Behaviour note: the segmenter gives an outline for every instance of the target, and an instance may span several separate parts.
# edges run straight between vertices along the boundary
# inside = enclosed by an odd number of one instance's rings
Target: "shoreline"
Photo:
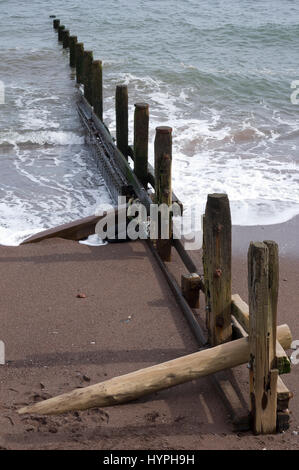
[[[256,225],[248,226],[232,225],[232,250],[233,256],[247,254],[250,242],[254,241],[273,240],[277,242],[279,246],[279,255],[299,259],[299,214],[290,219],[289,221],[277,224],[267,225]],[[50,238],[63,238],[61,230],[57,230],[58,227],[62,229],[72,227],[78,224],[78,220],[72,222],[46,229],[29,236],[22,242],[18,245],[6,245],[0,244],[0,248],[11,248],[22,245],[25,240],[35,239],[40,234],[46,233],[50,235]],[[80,219],[82,224],[90,219],[96,219],[95,215]],[[82,239],[79,236],[76,240]]]
[[[239,226],[237,225],[232,227],[232,246],[233,256],[235,256],[247,254],[248,248],[251,241],[255,241],[274,240],[279,246],[279,255],[285,257],[299,259],[299,214],[288,221],[280,224],[270,225],[248,226]]]

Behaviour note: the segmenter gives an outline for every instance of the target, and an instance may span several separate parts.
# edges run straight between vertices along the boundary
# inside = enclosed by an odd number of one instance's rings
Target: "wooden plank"
[[[248,362],[250,355],[248,338],[242,338],[238,340],[229,342],[185,356],[140,370],[93,385],[58,396],[20,409],[19,414],[29,413],[50,414],[57,414],[72,410],[99,407],[110,406],[131,401],[158,391],[227,369]],[[289,329],[286,325],[282,325],[277,328],[277,336],[284,346],[289,345]]]
[[[249,328],[249,308],[248,304],[244,302],[238,294],[232,294],[232,299],[231,312],[236,318],[248,334]]]
[[[95,227],[98,222],[103,218],[110,215],[117,217],[120,212],[127,210],[127,206],[120,210],[116,210],[111,213],[105,213],[101,216],[91,216],[84,218],[65,224],[40,232],[30,237],[22,242],[21,245],[31,243],[36,243],[46,239],[55,238],[62,238],[72,240],[81,240],[95,233]]]
[[[204,276],[205,291],[207,315],[207,325],[210,344],[213,346],[230,340],[232,335],[231,318],[231,218],[229,202],[228,198],[226,194],[209,194],[203,219],[203,254]]]
[[[277,386],[278,370],[274,369],[275,361],[276,327],[272,312],[269,285],[269,251],[266,244],[258,242],[251,242],[248,253],[248,280],[249,302],[249,336],[250,358],[250,369],[249,373],[250,381],[250,399],[253,431],[257,434],[265,434],[274,433],[276,429],[277,395]]]

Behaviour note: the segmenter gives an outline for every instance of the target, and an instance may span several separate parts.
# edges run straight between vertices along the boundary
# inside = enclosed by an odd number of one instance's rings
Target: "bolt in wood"
[[[76,43],[75,46],[76,69],[76,82],[79,84],[83,84],[83,65],[84,51],[84,47],[83,43]]]
[[[95,113],[102,122],[103,120],[103,90],[102,67],[102,62],[99,60],[97,60],[92,62],[92,80],[91,84],[92,90],[92,104],[94,108]]]
[[[276,335],[275,315],[272,309],[273,296],[275,289],[269,288],[269,249],[265,243],[255,242],[251,242],[248,253],[248,280],[249,302],[249,330],[250,368],[249,374],[250,382],[250,394],[252,425],[254,433],[259,434],[267,434],[276,432],[277,392],[278,371],[275,367],[276,363],[275,353]],[[276,278],[276,273],[272,278]]]
[[[70,57],[70,67],[73,67],[73,69],[76,65],[76,52],[77,36],[70,36],[69,39]]]
[[[172,127],[161,126],[156,128],[156,132],[154,148],[155,154],[155,200],[159,207],[162,203],[164,205],[170,207],[172,203],[172,185],[171,179],[172,157]],[[172,215],[170,211],[163,216],[159,210],[158,239],[156,243],[158,253],[163,261],[171,261],[171,256],[172,223]],[[163,232],[163,227],[167,230],[167,234]]]
[[[116,138],[118,150],[119,149],[127,160],[128,157],[128,89],[127,85],[117,85],[116,88],[115,98],[116,120]]]
[[[135,103],[134,122],[134,155],[135,159],[134,164],[134,171],[137,177],[143,186],[147,189],[148,175],[148,145],[149,123],[149,105],[145,103]]]

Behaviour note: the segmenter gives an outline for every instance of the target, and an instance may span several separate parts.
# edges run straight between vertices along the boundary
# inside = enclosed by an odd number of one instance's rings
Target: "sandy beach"
[[[230,416],[208,378],[197,380],[121,406],[70,413],[59,416],[19,416],[16,411],[22,406],[119,375],[196,351],[198,347],[186,322],[149,250],[143,242],[133,242],[94,247],[60,239],[54,239],[17,247],[0,247],[1,275],[1,338],[6,344],[6,365],[0,367],[0,445],[2,449],[282,449],[299,449],[299,399],[298,395],[299,369],[294,364],[291,374],[282,378],[295,396],[290,402],[291,418],[290,430],[282,434],[267,436],[253,436],[250,432],[234,434]],[[246,246],[250,240],[276,239],[280,245],[280,276],[279,323],[289,323],[294,339],[299,338],[299,328],[297,317],[299,270],[298,251],[291,249],[295,246],[298,218],[285,225],[271,227],[234,227],[233,290],[247,302],[247,273]],[[244,398],[248,400],[248,370],[244,364],[233,371]],[[172,269],[176,271],[179,265],[175,254]],[[197,312],[203,319],[204,301],[202,296],[201,309]],[[191,253],[195,260],[200,264],[200,253]]]

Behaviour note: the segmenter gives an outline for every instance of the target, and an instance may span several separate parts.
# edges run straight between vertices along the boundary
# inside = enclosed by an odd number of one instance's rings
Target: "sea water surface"
[[[109,193],[84,140],[84,133],[76,111],[77,90],[74,75],[68,64],[68,54],[58,42],[49,15],[56,15],[86,47],[94,51],[94,57],[103,61],[104,85],[104,118],[113,135],[115,131],[114,95],[116,83],[127,83],[129,88],[130,143],[132,139],[134,102],[146,101],[150,106],[150,159],[153,160],[153,144],[156,125],[170,125],[173,129],[173,188],[188,210],[194,205],[204,210],[207,194],[213,192],[226,192],[230,198],[233,223],[240,225],[258,225],[284,222],[299,213],[299,104],[291,104],[291,83],[298,79],[299,3],[294,0],[230,0],[224,1],[192,0],[92,0],[85,2],[65,0],[33,1],[0,0],[0,79],[5,87],[5,103],[0,105],[0,244],[16,245],[32,233],[93,213],[98,205],[110,201]]]

